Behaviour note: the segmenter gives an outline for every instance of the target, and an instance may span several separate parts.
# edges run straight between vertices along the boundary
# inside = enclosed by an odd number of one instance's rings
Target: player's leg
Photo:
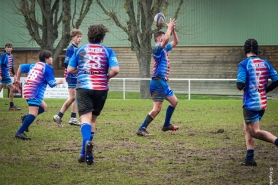
[[[255,166],[257,165],[254,159],[254,154],[255,142],[255,138],[253,138],[250,134],[247,129],[246,123],[244,121],[243,123],[244,127],[243,131],[244,129],[244,133],[246,144],[246,154],[245,161],[241,163],[241,165],[248,166]]]
[[[3,87],[1,80],[0,83],[0,93],[2,91]]]
[[[148,113],[145,119],[141,125],[136,133],[139,136],[150,136],[153,134],[148,133],[146,130],[149,125],[153,120],[159,113],[161,110],[163,103],[165,97],[163,84],[160,83],[162,83],[161,81],[163,80],[151,80],[150,85],[150,91],[151,97],[153,101],[153,106],[152,110]]]
[[[10,92],[9,94],[10,106],[9,110],[20,110],[22,109],[15,106],[14,105],[13,98],[14,100],[14,93],[15,87],[12,83],[12,80],[10,79],[6,82],[8,89],[9,87],[9,92]]]
[[[39,110],[39,103],[35,100],[31,100],[29,101],[28,99],[29,109],[29,113],[24,120],[21,126],[17,132],[16,131],[15,138],[16,138],[24,140],[28,140],[32,138],[27,137],[24,132],[33,122],[38,114]]]
[[[179,129],[179,128],[180,127],[171,125],[170,121],[175,109],[176,105],[178,104],[178,100],[177,98],[170,87],[169,88],[167,84],[167,88],[165,88],[167,92],[165,92],[166,96],[165,98],[170,104],[167,109],[166,112],[165,120],[164,124],[162,128],[162,131],[166,131],[170,130],[175,131]]]
[[[76,89],[75,90],[76,86],[76,79],[75,79],[74,83],[72,78],[66,78],[66,80],[68,84],[68,88],[69,96],[68,98],[64,103],[62,107],[56,116],[55,114],[53,118],[53,119],[57,124],[59,126],[63,126],[62,123],[62,118],[64,114],[72,104],[75,100],[76,96],[76,91],[75,93]]]
[[[76,98],[78,101],[78,105],[77,103],[79,116],[80,117],[81,125],[80,129],[82,137],[82,145],[79,158],[78,157],[78,162],[85,162],[86,159],[87,164],[92,164],[93,162],[93,157],[88,155],[88,159],[89,161],[87,163],[86,154],[86,148],[89,155],[90,151],[92,155],[92,153],[90,149],[92,149],[92,144],[90,140],[91,138],[92,124],[91,126],[92,116],[92,111],[94,110],[93,99],[93,92],[92,90],[82,89],[78,89],[76,93]]]
[[[77,107],[76,100],[75,102],[76,96],[76,89],[74,88],[72,88],[70,93],[70,97],[73,97],[74,99],[74,100],[71,105],[72,106],[71,109],[71,117],[69,121],[69,124],[72,125],[80,126],[80,122],[78,121],[76,117]]]
[[[258,111],[251,111],[244,108],[244,112],[246,125],[246,129],[250,134],[252,137],[258,139],[275,144],[275,143],[278,138],[269,132],[264,130],[261,130],[259,126],[259,122],[263,116],[265,111],[264,110]]]
[[[38,111],[38,115],[46,111],[47,107],[47,105],[43,100],[41,104],[39,107]],[[29,114],[26,114],[21,116],[22,123],[22,125],[25,119],[26,119]],[[28,127],[24,130],[27,132],[29,132],[29,128]]]
[[[251,136],[257,139],[258,139],[268,142],[278,145],[276,143],[277,137],[273,135],[273,134],[269,132],[264,130],[260,130],[259,125],[259,121],[257,121],[246,125],[247,127],[247,129]]]

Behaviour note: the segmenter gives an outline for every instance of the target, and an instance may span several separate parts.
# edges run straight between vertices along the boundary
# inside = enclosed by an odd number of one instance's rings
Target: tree
[[[63,50],[63,49],[67,47],[70,41],[70,34],[71,28],[76,28],[78,29],[89,10],[93,0],[74,0],[74,6],[71,5],[72,0],[22,0],[18,1],[16,0],[12,2],[16,8],[16,12],[20,14],[24,17],[25,25],[30,35],[40,47],[42,49],[46,49],[52,51],[53,55],[53,60],[55,61]],[[81,7],[79,11],[77,11],[78,4]],[[58,30],[61,28],[61,31]]]
[[[124,0],[124,10],[128,17],[128,22],[121,22],[120,16],[116,14],[118,13],[110,10],[105,6],[101,0],[96,0],[97,3],[101,8],[104,13],[114,21],[114,23],[126,33],[131,44],[131,50],[134,51],[138,60],[140,74],[140,78],[149,78],[150,76],[151,50],[152,51],[151,41],[153,33],[159,30],[158,28],[152,30],[153,20],[154,16],[161,11],[166,16],[166,11],[170,3],[169,0],[136,0],[138,1],[130,0]],[[149,81],[140,81],[140,98],[149,98],[149,87],[148,89]],[[183,4],[183,0],[178,0],[178,4],[174,17],[176,19],[180,11],[181,5]],[[137,2],[136,6],[133,4]]]

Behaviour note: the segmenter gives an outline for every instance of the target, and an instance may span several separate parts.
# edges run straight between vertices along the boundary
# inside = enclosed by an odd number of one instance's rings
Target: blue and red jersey
[[[3,53],[1,57],[0,66],[0,73],[2,77],[2,80],[9,79],[10,79],[11,76],[14,72],[14,56],[12,54],[4,53]]]
[[[169,51],[172,50],[172,47],[170,43],[168,43],[163,49],[161,46],[161,44],[157,45],[153,48],[153,56],[152,54],[154,61],[154,65],[153,70],[152,77],[156,77],[161,79],[165,79],[167,81],[169,77],[170,67],[170,60],[168,54]]]
[[[112,49],[105,46],[101,44],[86,44],[78,49],[74,54],[69,62],[69,66],[74,68],[78,68],[77,86],[76,88],[88,89],[93,90],[108,90],[108,80],[107,76],[109,68],[116,66],[120,66],[117,60],[116,55]]]
[[[238,68],[237,82],[240,82],[245,84],[244,92],[243,97],[243,106],[247,109],[256,111],[261,110],[265,110],[267,107],[267,101],[266,90],[268,83],[269,78],[274,82],[278,80],[278,75],[277,73],[272,66],[268,61],[255,56],[253,56],[244,60],[239,63]]]
[[[30,64],[21,64],[20,67],[22,73],[28,73],[28,74],[25,85],[24,84],[23,94],[25,99],[37,99],[40,103],[44,98],[44,93],[46,89],[46,88],[48,84],[51,88],[55,86],[56,86],[56,80],[54,76],[54,72],[52,67],[49,65],[43,62],[36,62],[38,63]]]
[[[75,74],[68,74],[67,71],[67,67],[71,58],[73,55],[76,49],[77,51],[78,47],[72,44],[67,48],[67,49],[64,62],[65,66],[64,74],[64,78],[77,78],[77,75]]]

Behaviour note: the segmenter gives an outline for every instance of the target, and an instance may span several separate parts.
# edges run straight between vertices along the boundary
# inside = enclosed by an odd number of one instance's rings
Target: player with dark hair
[[[10,102],[10,106],[9,110],[22,110],[14,105],[13,98],[14,100],[14,93],[15,87],[11,79],[11,75],[15,76],[14,77],[14,82],[16,78],[16,76],[14,70],[14,57],[11,53],[13,49],[12,44],[10,43],[6,43],[5,46],[5,53],[2,54],[0,61],[0,93],[4,86],[6,86],[8,87],[10,91],[9,96]]]
[[[101,44],[102,43],[106,33],[109,31],[104,25],[100,24],[91,25],[88,29],[88,37],[89,43],[81,47],[75,52],[70,61],[67,69],[68,73],[74,74],[78,73],[77,78],[77,94],[76,98],[81,125],[82,145],[81,151],[78,160],[80,162],[84,162],[86,161],[88,165],[92,164],[94,159],[92,149],[93,151],[93,145],[92,141],[96,130],[96,122],[97,118],[100,114],[104,106],[107,97],[108,91],[108,81],[119,73],[119,64],[117,60],[116,56],[113,50]]]
[[[66,54],[64,62],[65,69],[64,74],[64,78],[65,78],[68,85],[69,98],[65,101],[62,107],[58,113],[58,115],[53,116],[53,120],[57,123],[58,126],[62,126],[62,118],[67,109],[72,105],[72,108],[71,117],[68,124],[73,125],[80,126],[79,122],[76,118],[77,106],[75,101],[76,97],[76,93],[77,75],[75,74],[68,74],[67,71],[67,67],[70,60],[76,49],[78,49],[78,45],[80,44],[82,36],[82,32],[81,31],[77,29],[73,29],[70,34],[72,42],[72,43],[68,48],[66,52]]]
[[[154,34],[154,41],[157,43],[153,49],[154,68],[153,69],[152,79],[150,83],[150,91],[153,102],[153,108],[147,115],[144,121],[141,125],[139,129],[136,133],[140,136],[149,136],[153,134],[148,133],[146,129],[153,119],[158,115],[161,110],[163,102],[165,98],[170,104],[166,111],[166,115],[164,124],[161,131],[167,131],[171,130],[174,131],[178,130],[179,126],[174,126],[170,124],[170,120],[177,104],[178,100],[174,93],[167,83],[170,70],[170,61],[168,56],[168,52],[174,47],[178,44],[178,38],[177,34],[175,30],[175,26],[176,20],[171,18],[170,21],[167,25],[168,27],[166,33],[159,31]],[[173,37],[173,41],[168,44],[171,33]]]
[[[243,96],[243,106],[244,126],[244,130],[247,150],[246,155],[245,161],[240,165],[251,166],[258,166],[254,159],[255,138],[268,142],[272,143],[278,146],[278,138],[272,134],[264,130],[260,130],[259,123],[264,114],[267,107],[267,93],[271,91],[278,86],[278,75],[272,66],[268,61],[257,56],[260,52],[258,50],[258,42],[254,39],[247,39],[244,45],[245,54],[247,58],[239,63],[238,67],[237,84],[237,88],[244,91]],[[270,77],[272,82],[268,87],[268,81]]]
[[[28,130],[28,128],[32,123],[35,119],[37,115],[42,113],[46,110],[47,106],[45,102],[43,101],[44,97],[44,93],[48,84],[51,88],[59,84],[63,84],[63,79],[55,80],[54,75],[53,68],[51,67],[52,63],[52,53],[47,50],[42,50],[39,54],[39,62],[32,64],[21,64],[18,69],[16,83],[20,85],[20,78],[22,73],[28,73],[27,79],[23,89],[23,94],[29,106],[29,114],[27,114],[23,120],[22,126],[16,131],[15,138],[26,140],[32,139],[25,135],[24,131]]]

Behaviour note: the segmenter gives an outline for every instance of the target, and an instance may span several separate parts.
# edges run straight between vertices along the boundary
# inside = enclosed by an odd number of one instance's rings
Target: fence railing
[[[203,95],[232,96],[241,97],[243,92],[238,90],[236,87],[236,79],[209,79],[187,78],[169,78],[171,79],[167,82],[175,94],[183,94],[188,96],[188,100],[191,100],[191,95]],[[126,99],[128,93],[135,93],[140,95],[140,89],[141,81],[150,81],[150,78],[112,78],[111,82],[109,82],[109,92],[118,92],[122,93],[122,98]],[[54,88],[47,87],[45,94],[45,98],[68,98],[68,89],[67,84],[63,84],[57,86]],[[268,98],[278,99],[278,87],[275,90],[268,93]],[[26,78],[22,77],[21,80],[22,84],[24,85]],[[3,89],[0,93],[0,98],[3,97]],[[149,92],[149,86],[146,86],[146,87]],[[117,98],[121,98],[121,94]]]
[[[188,100],[190,100],[192,94],[212,95],[231,96],[241,97],[243,92],[238,90],[236,87],[236,79],[209,79],[187,78],[169,78],[171,79],[167,82],[175,94],[183,94],[188,95]],[[140,81],[150,81],[150,78],[113,78],[109,84],[109,89],[113,92],[115,91],[124,93],[122,99],[126,99],[126,93],[131,92],[140,92]],[[273,98],[278,98],[278,87],[277,89],[267,95]]]

